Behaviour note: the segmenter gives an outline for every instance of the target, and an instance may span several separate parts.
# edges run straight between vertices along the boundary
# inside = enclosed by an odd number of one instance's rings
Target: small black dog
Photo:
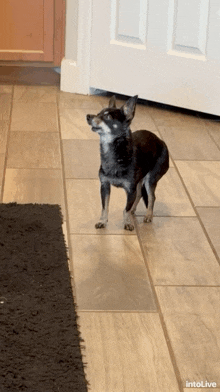
[[[130,129],[130,125],[135,113],[135,109],[138,96],[131,97],[120,109],[116,109],[115,99],[114,95],[110,100],[108,108],[104,109],[96,115],[87,115],[87,122],[91,126],[93,131],[98,133],[100,137],[101,164],[99,174],[101,185],[102,212],[100,220],[95,226],[97,229],[106,227],[108,219],[108,211],[110,192],[110,185],[124,188],[127,194],[127,203],[124,212],[124,229],[129,230],[134,230],[131,218],[131,214],[135,212],[138,203],[142,196],[147,208],[147,213],[144,219],[145,222],[152,222],[153,210],[155,199],[155,191],[157,183],[162,176],[166,173],[169,167],[169,154],[166,144],[154,134],[149,131],[141,130],[132,133]]]

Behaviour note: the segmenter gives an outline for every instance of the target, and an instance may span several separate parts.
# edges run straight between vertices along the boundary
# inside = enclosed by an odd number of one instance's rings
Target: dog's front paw
[[[148,223],[152,222],[153,218],[153,214],[152,213],[148,213],[144,218],[144,222],[147,223]]]
[[[101,221],[99,221],[99,222],[95,224],[95,228],[97,229],[104,228],[106,227],[106,223]]]
[[[124,226],[125,231],[126,230],[133,231],[134,230],[134,226],[132,224],[128,223],[127,222]]]

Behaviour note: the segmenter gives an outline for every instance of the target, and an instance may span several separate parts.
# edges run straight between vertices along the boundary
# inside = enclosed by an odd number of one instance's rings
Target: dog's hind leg
[[[100,219],[98,223],[96,223],[95,228],[97,229],[101,228],[105,228],[108,221],[108,211],[109,207],[110,191],[110,183],[106,182],[102,182],[101,185],[101,193],[102,207],[102,211]]]
[[[142,197],[142,180],[137,184],[136,193],[136,198],[133,205],[131,209],[131,214],[134,214],[136,210],[137,206],[139,202]]]
[[[132,190],[134,191],[129,191],[127,194],[127,203],[125,209],[123,213],[124,221],[124,229],[132,231],[134,228],[134,226],[132,222],[132,218],[131,213],[132,207],[135,201],[137,192],[136,193],[136,189]]]
[[[145,177],[143,182],[147,193],[148,204],[147,213],[144,219],[144,222],[151,222],[153,217],[153,210],[156,197],[155,196],[155,190],[158,182],[167,171],[169,168],[169,154],[166,146],[164,142],[164,145],[161,154],[156,163],[154,167]],[[145,203],[146,205],[146,200]]]
[[[150,172],[145,176],[144,181],[144,185],[147,193],[148,199],[148,206],[146,215],[144,218],[144,222],[151,222],[153,217],[153,213],[154,203],[156,198],[155,195],[155,191],[157,183],[158,182],[154,183],[152,177],[152,173]]]

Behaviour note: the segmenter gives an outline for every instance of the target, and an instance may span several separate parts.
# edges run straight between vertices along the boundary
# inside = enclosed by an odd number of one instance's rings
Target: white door
[[[220,0],[93,0],[92,12],[91,63],[90,86],[96,88],[128,95],[134,95],[138,94],[140,98],[214,114],[220,115]]]

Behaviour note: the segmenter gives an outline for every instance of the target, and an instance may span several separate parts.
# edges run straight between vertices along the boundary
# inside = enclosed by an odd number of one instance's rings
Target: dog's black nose
[[[95,115],[90,115],[89,113],[86,117],[88,124],[91,125],[91,121],[94,116]]]

